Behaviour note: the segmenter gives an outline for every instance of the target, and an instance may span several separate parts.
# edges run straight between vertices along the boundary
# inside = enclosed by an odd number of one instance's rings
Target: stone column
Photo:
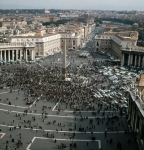
[[[19,50],[19,55],[20,53],[19,57],[20,61],[22,59],[21,55],[22,57],[22,52],[23,51]]]
[[[12,50],[12,59],[14,62],[14,50]]]
[[[132,106],[132,110],[131,115],[132,113],[131,118],[132,118],[131,121],[131,126],[133,130],[134,128],[134,121],[135,117],[134,119],[135,113],[135,108],[136,107]]]
[[[34,53],[33,55],[33,50],[31,50],[31,60],[34,60],[34,55],[33,57]]]
[[[128,60],[128,66],[130,66],[131,62],[131,56],[130,58],[131,55],[129,53]]]
[[[135,130],[135,126],[136,118],[136,108],[134,106],[134,110],[133,123],[133,130]]]
[[[8,50],[8,61],[10,61],[10,50]]]
[[[131,56],[131,65],[133,65],[133,53]]]
[[[142,121],[140,117],[139,126],[139,136],[140,138],[143,133],[142,132]]]
[[[25,59],[27,62],[27,49],[25,52]]]
[[[136,68],[137,64],[137,55],[135,55],[135,63],[134,65]]]
[[[143,55],[142,62],[142,66],[144,69],[144,57]]]
[[[2,60],[2,51],[0,51],[0,60]]]
[[[6,61],[6,49],[4,52],[4,61]]]
[[[124,54],[122,54],[121,66],[123,66],[125,61],[124,58]]]
[[[62,78],[65,79],[66,77],[66,39],[64,39],[64,45],[63,58],[62,71]]]
[[[132,102],[130,98],[128,102],[129,102],[129,106],[128,109],[129,107],[128,111],[129,111],[128,115],[128,119],[132,120],[131,119],[131,115],[132,109]]]
[[[135,131],[137,128],[136,126],[138,121],[138,114],[136,110],[135,120],[134,127]]]

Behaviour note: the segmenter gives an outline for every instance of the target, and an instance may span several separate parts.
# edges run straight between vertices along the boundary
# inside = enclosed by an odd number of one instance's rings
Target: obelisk
[[[62,78],[65,79],[66,77],[66,39],[64,39],[64,47],[63,54],[63,58],[62,71]]]

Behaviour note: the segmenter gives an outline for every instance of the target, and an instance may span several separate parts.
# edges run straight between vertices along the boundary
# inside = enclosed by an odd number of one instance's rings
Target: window
[[[75,45],[75,40],[73,40],[73,45]]]

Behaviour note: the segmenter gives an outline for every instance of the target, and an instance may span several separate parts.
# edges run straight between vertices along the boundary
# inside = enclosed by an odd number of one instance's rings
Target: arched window
[[[97,42],[97,46],[99,46],[98,40]]]

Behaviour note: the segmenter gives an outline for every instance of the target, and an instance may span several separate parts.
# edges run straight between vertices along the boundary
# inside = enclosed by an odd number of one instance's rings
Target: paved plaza
[[[112,81],[100,71],[104,67],[110,70],[113,75],[115,75],[117,71],[122,72],[120,68],[121,67],[113,68],[116,67],[106,61],[107,57],[95,53],[88,58],[79,58],[79,54],[86,51],[82,50],[80,51],[67,53],[67,77],[71,79],[71,81],[62,81],[61,77],[62,75],[61,71],[62,55],[61,53],[41,59],[37,62],[33,63],[15,64],[1,66],[2,74],[1,80],[3,83],[3,89],[0,89],[0,137],[1,135],[0,144],[0,150],[8,149],[13,150],[17,149],[24,150],[59,150],[57,149],[69,150],[140,150],[133,132],[128,125],[127,120],[127,108],[121,108],[120,105],[112,103],[113,101],[122,99],[122,97],[127,98],[126,90],[127,86],[131,80],[124,86],[120,74],[117,73],[118,82],[114,89],[110,89],[112,86]],[[98,93],[102,94],[106,96],[98,96]],[[115,90],[119,95],[113,94]],[[107,91],[107,95],[102,92]],[[120,90],[121,86],[124,89]],[[107,97],[108,94],[111,98]]]

